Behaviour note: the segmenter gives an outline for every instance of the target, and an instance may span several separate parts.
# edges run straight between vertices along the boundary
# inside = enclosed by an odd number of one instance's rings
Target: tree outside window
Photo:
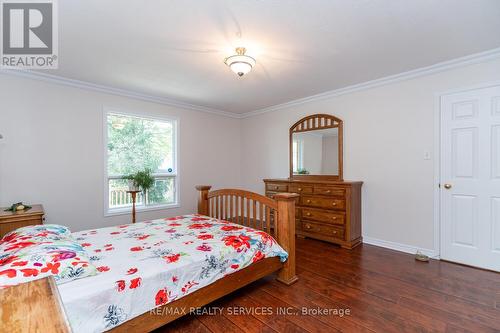
[[[106,127],[107,139],[108,211],[118,210],[131,206],[131,198],[126,192],[128,188],[128,181],[121,178],[146,169],[151,169],[155,180],[154,186],[144,194],[140,193],[137,199],[138,210],[149,206],[163,206],[176,204],[177,197],[176,192],[176,179],[177,175],[175,154],[176,150],[176,121],[148,118],[115,113],[108,113]]]

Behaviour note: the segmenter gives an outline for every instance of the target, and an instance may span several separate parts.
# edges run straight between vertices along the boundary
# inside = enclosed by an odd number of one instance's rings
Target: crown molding
[[[24,70],[11,70],[1,69],[0,74],[26,78],[83,89],[116,95],[180,108],[202,112],[238,119],[242,119],[267,113],[303,104],[309,102],[318,101],[377,87],[411,79],[469,65],[481,63],[500,58],[500,48],[496,48],[490,50],[458,58],[413,70],[365,82],[294,100],[284,103],[240,114],[215,109],[198,105],[191,104],[168,98],[113,87],[49,74]]]
[[[164,105],[186,109],[213,114],[237,119],[241,118],[241,115],[230,112],[219,110],[197,105],[186,103],[163,97],[146,94],[129,90],[122,89],[104,85],[96,84],[85,81],[67,78],[59,76],[44,73],[25,70],[19,70],[1,69],[0,74],[37,80],[77,88],[105,93],[156,103]]]
[[[241,114],[239,118],[246,118],[263,114],[295,106],[314,101],[318,101],[377,87],[411,79],[469,65],[481,63],[500,58],[500,47],[486,51],[458,58],[428,66],[373,80],[333,90],[284,103]]]

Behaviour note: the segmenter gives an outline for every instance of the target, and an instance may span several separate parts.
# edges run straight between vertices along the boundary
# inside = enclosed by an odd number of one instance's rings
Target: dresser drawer
[[[336,196],[340,196],[344,197],[345,195],[345,189],[336,187],[320,186],[316,186],[315,185],[313,194],[329,195]]]
[[[268,191],[283,192],[287,192],[288,190],[288,185],[286,184],[266,183],[266,190]]]
[[[315,210],[311,209],[302,209],[302,218],[321,222],[330,224],[345,225],[345,218],[344,214],[326,211]]]
[[[316,207],[320,208],[331,209],[345,209],[345,200],[343,199],[331,198],[322,197],[306,196],[302,196],[301,199],[301,204],[304,206]]]
[[[36,225],[40,225],[44,222],[43,221],[41,217],[33,217],[22,220],[5,222],[0,223],[0,238],[7,234],[8,233],[19,228],[29,226]]]
[[[334,226],[321,224],[313,222],[305,221],[302,222],[302,227],[303,231],[313,233],[321,234],[325,236],[334,237],[339,239],[343,239],[344,237],[344,230],[343,228]]]
[[[27,226],[34,225],[38,225],[43,224],[44,218],[44,213],[42,205],[32,205],[32,208],[24,211],[19,211],[13,212],[5,211],[6,208],[0,208],[0,238],[6,234],[16,229]]]
[[[293,185],[289,185],[289,192],[294,193],[302,194],[303,193],[309,194],[313,193],[313,187],[311,186],[295,185],[295,184]]]

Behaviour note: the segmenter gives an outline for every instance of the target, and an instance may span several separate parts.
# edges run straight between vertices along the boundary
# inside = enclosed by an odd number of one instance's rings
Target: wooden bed
[[[199,191],[198,208],[199,214],[230,221],[238,224],[265,231],[274,237],[284,250],[288,252],[289,258],[284,264],[276,257],[263,259],[246,268],[225,277],[193,293],[141,315],[118,326],[110,331],[115,332],[122,332],[151,331],[171,322],[189,312],[191,308],[197,308],[205,305],[269,274],[277,272],[277,280],[289,286],[297,280],[295,269],[295,198],[299,195],[290,193],[279,193],[273,199],[248,191],[233,189],[225,189],[210,191],[211,186],[198,186],[195,188]]]

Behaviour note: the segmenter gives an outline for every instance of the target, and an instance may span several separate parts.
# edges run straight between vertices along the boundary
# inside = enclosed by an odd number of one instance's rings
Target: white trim
[[[486,82],[482,82],[477,84],[471,85],[465,86],[467,87],[455,88],[435,93],[434,96],[439,97],[447,95],[460,93],[467,92],[474,90],[484,89],[486,88],[495,87],[500,85],[500,80],[496,80],[494,81]]]
[[[174,99],[146,94],[129,90],[103,85],[93,83],[40,72],[36,72],[24,70],[17,70],[1,69],[0,74],[9,75],[48,82],[83,89],[127,97],[160,104],[187,109],[238,119],[242,119],[267,113],[302,104],[309,102],[322,100],[398,82],[436,73],[464,66],[476,64],[496,59],[500,57],[500,48],[496,48],[490,50],[438,63],[430,66],[424,67],[377,79],[333,90],[280,104],[244,113],[235,113],[183,102]]]
[[[114,87],[105,85],[97,84],[85,81],[67,78],[63,77],[44,73],[25,70],[0,69],[0,74],[15,76],[68,86],[88,90],[111,94],[160,104],[175,107],[208,113],[233,118],[240,118],[240,115],[230,112],[215,109],[198,105],[187,103],[164,97],[146,94],[134,91]]]
[[[175,150],[174,155],[174,174],[168,174],[167,177],[175,177],[175,199],[174,203],[151,206],[146,206],[136,207],[136,212],[159,210],[163,210],[181,207],[180,198],[180,162],[179,152],[180,138],[180,118],[173,116],[158,115],[149,113],[142,113],[114,107],[107,106],[103,106],[102,113],[102,118],[103,140],[102,144],[103,150],[103,187],[104,193],[103,212],[105,217],[128,214],[130,213],[130,208],[119,209],[109,209],[108,204],[109,200],[108,181],[109,177],[107,167],[107,145],[108,141],[107,130],[107,115],[111,113],[154,120],[160,120],[172,122],[174,127],[175,139],[174,146]]]
[[[407,80],[448,70],[468,65],[476,64],[495,59],[500,57],[500,48],[496,48],[491,50],[486,51],[442,62],[433,65],[412,70],[389,76],[329,91],[269,107],[240,114],[241,118],[246,118],[263,114],[291,107],[314,101],[318,101],[355,92],[369,89],[389,84]]]
[[[402,252],[411,254],[415,254],[419,251],[424,254],[434,259],[439,259],[439,252],[429,249],[425,249],[409,245],[394,242],[373,238],[363,236],[363,243],[386,248]]]
[[[433,205],[433,242],[434,250],[440,255],[441,251],[440,230],[440,189],[439,185],[441,180],[440,179],[440,166],[441,150],[440,146],[441,122],[440,118],[441,110],[440,104],[441,102],[441,95],[435,95],[434,102],[434,162],[434,168],[433,170],[434,174]]]
[[[136,207],[136,212],[138,213],[150,211],[155,211],[172,209],[181,207],[180,204],[176,203],[174,204],[168,204],[162,205],[148,206],[146,207],[142,206]],[[105,212],[104,216],[107,217],[123,215],[130,215],[131,213],[131,207],[127,207],[125,208],[113,209],[107,212]]]

